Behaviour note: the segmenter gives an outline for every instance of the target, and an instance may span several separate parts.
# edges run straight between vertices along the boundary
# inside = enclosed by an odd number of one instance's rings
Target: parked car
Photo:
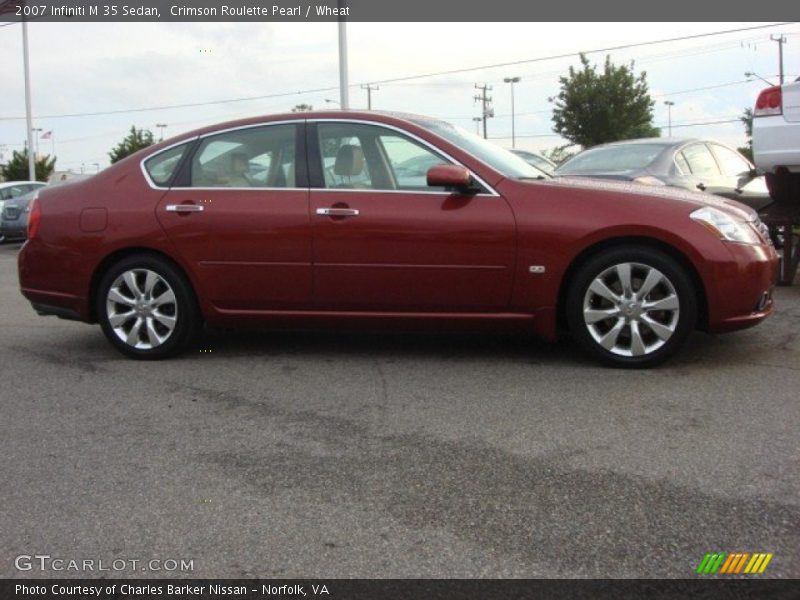
[[[211,326],[260,326],[487,327],[533,332],[551,341],[567,330],[584,350],[607,364],[629,367],[653,366],[678,351],[694,328],[720,333],[755,325],[771,313],[777,257],[754,211],[736,201],[662,186],[634,186],[607,181],[551,179],[511,153],[461,129],[431,118],[372,112],[329,111],[252,118],[200,129],[151,146],[74,185],[42,190],[31,206],[27,241],[18,256],[21,291],[38,313],[99,323],[110,342],[126,356],[150,359],[173,355],[191,346],[203,322]],[[425,182],[393,169],[416,155],[431,159]],[[255,183],[248,171],[253,162],[265,166],[266,179]]]
[[[31,200],[36,196],[37,192],[46,185],[51,187],[90,177],[89,175],[73,174],[69,177],[63,175],[57,178],[52,178],[49,183],[36,185],[33,190],[22,195],[6,200],[0,211],[0,239],[7,241],[22,240],[26,239],[29,209]]]
[[[6,201],[15,198],[25,195],[29,192],[44,186],[47,184],[37,181],[16,181],[12,182],[4,182],[0,183],[0,214],[2,214]],[[4,241],[4,238],[0,234],[0,242]]]
[[[614,179],[658,186],[670,186],[691,190],[698,190],[737,200],[757,210],[761,210],[772,202],[763,176],[758,174],[752,164],[736,150],[712,140],[698,139],[646,138],[599,145],[583,151],[564,163],[556,169],[556,176],[575,176]]]
[[[800,77],[797,81],[781,86],[770,87],[760,92],[753,110],[753,129],[752,134],[754,161],[757,166],[765,171],[767,184],[772,195],[776,200],[795,202],[800,208]]]
[[[30,202],[37,192],[32,191],[11,200],[6,201],[0,214],[0,237],[5,241],[24,240],[27,232],[27,214]]]
[[[533,166],[549,175],[553,175],[557,165],[547,158],[535,152],[517,149],[511,149],[510,151],[524,160]]]

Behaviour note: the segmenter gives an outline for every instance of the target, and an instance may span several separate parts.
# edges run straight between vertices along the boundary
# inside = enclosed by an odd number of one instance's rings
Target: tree
[[[737,148],[738,151],[750,161],[753,162],[752,134],[753,126],[753,113],[751,108],[746,108],[739,120],[744,124],[747,141],[745,146]]]
[[[0,172],[6,181],[20,181],[29,179],[28,153],[26,149],[21,152],[13,151],[12,156],[7,164],[0,166]],[[56,158],[46,155],[38,158],[35,162],[35,177],[37,181],[46,182],[53,171],[56,163]]]
[[[142,149],[150,146],[154,144],[154,138],[153,134],[150,130],[138,129],[134,126],[132,126],[128,135],[114,148],[108,154],[112,164]]]
[[[292,112],[308,112],[313,110],[313,106],[309,104],[303,103],[302,104],[298,104],[296,105],[292,108]]]
[[[556,104],[553,113],[554,130],[572,143],[586,148],[599,144],[628,139],[660,136],[660,130],[653,125],[653,109],[655,102],[649,94],[645,71],[635,76],[633,62],[628,66],[615,66],[607,55],[602,73],[598,73],[595,65],[591,65],[585,55],[581,54],[580,59],[583,66],[580,70],[570,67],[568,76],[560,78],[561,89],[557,97],[549,99]]]

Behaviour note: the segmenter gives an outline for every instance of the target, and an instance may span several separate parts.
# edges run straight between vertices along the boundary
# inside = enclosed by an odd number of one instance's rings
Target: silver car
[[[650,185],[665,185],[714,194],[737,200],[759,211],[772,202],[763,176],[756,172],[755,167],[737,151],[716,141],[703,139],[646,138],[599,145],[583,151],[561,165],[555,171],[555,176],[573,176],[624,180]]]

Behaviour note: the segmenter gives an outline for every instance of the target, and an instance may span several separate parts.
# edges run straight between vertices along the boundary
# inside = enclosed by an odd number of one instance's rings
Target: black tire
[[[189,348],[196,340],[201,328],[201,317],[191,285],[181,271],[168,261],[155,255],[144,254],[126,257],[111,267],[101,279],[95,300],[96,315],[104,333],[113,346],[124,355],[137,359],[154,360],[175,356]],[[147,320],[148,312],[133,313],[129,320],[121,324],[117,322],[116,330],[109,318],[124,319],[126,314],[109,315],[109,294],[113,285],[118,293],[122,288],[124,296],[134,296],[125,283],[120,289],[119,279],[124,277],[126,273],[134,273],[141,291],[148,276],[151,271],[161,278],[152,289],[150,307],[154,306],[157,298],[164,298],[164,291],[172,291],[174,300],[156,308],[158,316]],[[150,347],[135,347],[121,338],[118,332],[132,329],[135,325],[140,324],[139,344],[147,345],[152,336],[145,322],[153,324],[154,338],[159,341],[163,335],[163,341]],[[114,303],[113,311],[120,307],[120,313],[124,313],[126,308],[137,311],[126,303]],[[171,331],[157,320],[175,318]],[[141,310],[148,310],[145,293]]]
[[[588,355],[609,366],[628,368],[649,368],[662,363],[678,351],[695,327],[697,318],[697,299],[695,287],[686,268],[666,253],[646,246],[620,246],[602,251],[579,267],[571,279],[566,296],[566,315],[571,336]],[[622,269],[630,269],[632,298],[616,304],[603,296],[589,291],[595,280],[605,275],[612,278],[618,274],[616,265],[623,265]],[[663,275],[654,288],[641,299],[646,305],[661,300],[674,304],[677,296],[677,309],[644,311],[642,301],[637,302],[636,292],[642,290],[649,269],[655,270],[653,278]],[[608,342],[612,338],[620,344],[610,350],[602,345],[597,337]],[[621,289],[622,278],[618,278],[619,289],[612,283],[607,286],[614,293]],[[665,333],[669,328],[673,331],[666,340],[656,333]],[[610,316],[601,319],[595,315],[611,311]],[[634,326],[637,340],[641,345],[634,344]],[[598,318],[591,325],[587,322],[594,318]],[[616,338],[611,330],[616,329]],[[627,351],[632,355],[621,355]]]

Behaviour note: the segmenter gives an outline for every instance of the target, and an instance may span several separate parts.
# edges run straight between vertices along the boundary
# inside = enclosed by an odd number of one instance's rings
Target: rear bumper
[[[800,122],[787,121],[782,114],[773,116],[756,117],[753,122],[753,153],[756,166],[769,172],[773,172],[780,167],[784,167],[793,172],[800,172]]]
[[[706,284],[709,305],[708,328],[711,333],[723,333],[742,329],[756,325],[772,313],[773,309],[772,291],[777,282],[779,259],[773,247],[765,245],[758,246],[730,243],[726,243],[730,259],[711,263]]]
[[[79,260],[65,252],[50,248],[37,241],[27,241],[18,252],[18,271],[21,294],[29,300],[37,313],[90,322],[88,299],[83,295],[75,293],[74,289],[88,289],[88,282],[84,283],[76,277],[76,265],[81,264]]]

